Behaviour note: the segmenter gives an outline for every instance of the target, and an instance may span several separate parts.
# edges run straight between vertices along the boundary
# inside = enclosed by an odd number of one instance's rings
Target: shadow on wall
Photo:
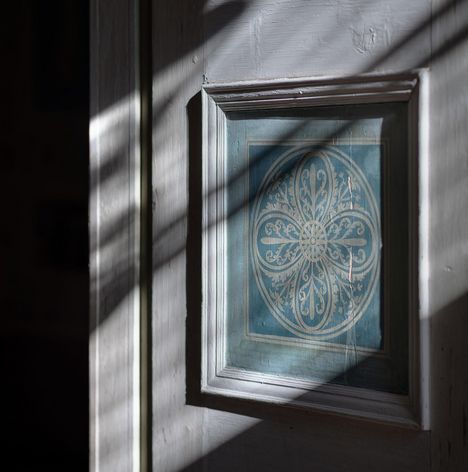
[[[288,452],[288,441],[303,442],[307,457],[290,459],[292,465],[296,459],[314,464],[315,457],[326,452],[314,448],[314,438],[328,436],[331,445],[345,446],[337,454],[335,448],[330,448],[330,470],[336,470],[347,460],[357,461],[355,451],[365,448],[371,456],[362,456],[362,467],[369,467],[368,457],[382,471],[391,466],[381,458],[390,438],[398,451],[414,458],[414,470],[428,470],[429,463],[418,463],[422,451],[427,451],[429,438],[424,434],[350,421],[346,422],[316,415],[297,419],[299,427],[291,429],[289,413],[275,415],[276,428],[270,429],[271,415],[261,406],[230,401],[215,405],[206,414],[215,418],[217,408],[257,419],[251,429],[244,431],[236,430],[235,415],[233,420],[231,440],[211,451],[184,470],[201,470],[207,465],[229,471],[229,464],[237,464],[233,458],[247,454],[259,461],[251,463],[251,470],[275,470],[276,464],[283,463],[277,457]],[[463,397],[467,398],[468,373],[458,370],[453,372],[449,366],[462,365],[463,349],[463,334],[466,329],[466,317],[462,316],[468,305],[464,289],[460,291],[449,300],[445,300],[439,310],[432,315],[434,372],[445,374],[446,382],[436,375],[433,381],[433,411],[439,412],[433,421],[433,463],[437,470],[460,470],[467,461],[467,409]],[[412,67],[453,68],[453,77],[444,79],[451,84],[437,84],[447,98],[451,87],[463,96],[467,91],[465,86],[466,64],[457,60],[460,48],[465,45],[468,34],[466,16],[457,16],[457,9],[466,11],[465,2],[445,2],[442,7],[433,11],[431,18],[425,18],[387,51],[385,55],[370,63],[361,73],[369,72],[381,67],[395,55],[403,53],[406,48],[414,47],[421,35],[440,30],[445,32],[437,36],[443,40],[433,42],[432,52],[428,55],[419,54]],[[152,273],[156,274],[172,266],[179,257],[187,253],[185,282],[187,305],[196,311],[200,307],[201,283],[199,274],[201,238],[201,197],[192,198],[201,180],[200,168],[191,166],[189,170],[189,189],[188,214],[185,208],[173,212],[170,219],[159,226],[149,250],[153,255]],[[188,391],[198,389],[200,349],[193,339],[200,339],[200,318],[188,316],[186,328],[191,337],[186,339],[186,366],[167,363],[175,371],[187,370]],[[105,293],[113,294],[102,321],[111,314],[119,302],[127,296],[120,281],[133,271],[127,260],[123,259],[112,267],[112,272],[103,275]],[[156,113],[153,130],[156,134],[189,78],[169,88],[164,100],[154,102]],[[155,69],[156,84],[165,69],[209,39],[201,36],[195,44],[176,44]],[[455,165],[457,151],[440,129],[434,130],[441,145],[438,151],[451,153],[442,170],[449,184],[457,173]],[[224,28],[244,13],[245,4],[233,1],[225,11],[221,7],[213,13],[221,16],[215,23]],[[126,222],[124,214],[103,230],[102,249],[113,246],[120,236],[119,231]],[[464,130],[468,118],[459,112],[460,122],[456,123],[442,104],[435,112],[447,117],[447,134],[451,129]],[[200,132],[192,129],[190,133],[189,150],[190,162],[200,153]],[[277,434],[276,445],[284,440],[284,450],[268,450],[268,441],[261,443],[258,438]],[[202,25],[203,14],[199,4],[187,2],[187,14],[192,12]],[[440,197],[447,206],[451,200],[450,185],[441,190]],[[172,136],[157,135],[156,145],[163,146]],[[119,167],[110,165],[102,174],[112,178],[111,168],[118,173]],[[160,197],[154,193],[152,200],[156,215]],[[458,251],[464,242],[454,241],[451,251]],[[169,287],[175,294],[180,293],[181,285]],[[362,437],[372,438],[373,443],[361,444]],[[443,228],[432,237],[443,237]],[[183,421],[183,418],[174,417],[167,421]],[[462,277],[455,271],[451,271],[451,277]],[[162,375],[171,376],[172,372],[157,372]],[[367,432],[361,436],[355,434],[357,430]],[[188,115],[192,113],[193,101],[189,106]],[[431,203],[440,196],[432,194]],[[252,450],[265,452],[251,455]],[[169,169],[154,169],[160,173]],[[180,362],[174,354],[173,362]],[[453,17],[458,19],[454,28]],[[311,420],[315,426],[309,428]]]
[[[185,231],[187,224],[187,216],[185,212],[180,214],[176,212],[171,220],[163,227],[158,229],[158,234],[153,236],[153,271],[157,270],[185,251],[186,244],[185,239],[180,237]],[[460,3],[455,1],[446,3],[440,10],[433,13],[435,20],[425,19],[388,51],[385,56],[376,60],[365,70],[360,73],[370,72],[381,66],[394,55],[404,49],[406,45],[416,40],[423,32],[427,33],[432,23],[444,22],[446,16],[451,13],[452,3]],[[436,46],[431,55],[420,57],[414,68],[427,67],[436,59],[442,58],[448,53],[465,42],[468,36],[468,27],[459,27],[454,35],[449,35],[447,40]],[[104,227],[100,239],[102,248],[115,245],[121,236],[119,232],[123,225],[127,223],[127,215],[118,215],[115,219]],[[112,151],[104,162],[104,167],[100,169],[100,178],[99,183],[102,187],[121,170],[122,162],[117,151]],[[104,286],[103,291],[107,293],[114,293],[113,286],[119,278],[125,278],[129,273],[133,273],[134,268],[128,266],[128,260],[122,260],[119,265],[124,272],[115,272],[115,266],[112,274],[103,274]],[[179,90],[183,87],[183,82],[168,95],[164,102],[155,104],[158,114],[159,120],[162,120],[168,108],[177,96]],[[217,7],[222,11],[215,11],[212,15],[218,15],[222,18],[226,17],[226,26],[229,22],[228,17],[233,11],[237,15],[241,15],[243,2],[232,2],[225,11],[221,6]],[[187,54],[191,50],[196,48],[197,44],[190,49],[182,44],[180,52],[175,47],[169,54],[170,58],[164,58],[162,68],[167,67],[170,63]],[[118,148],[125,148],[129,143],[120,142],[122,138],[118,136],[118,130],[108,129],[109,139],[120,143]],[[127,293],[123,292],[115,295],[115,300],[108,306],[106,311],[109,316],[117,304],[126,297]],[[246,169],[240,169],[238,179],[242,178]],[[158,197],[154,195],[153,201],[156,206]],[[158,251],[159,246],[164,246],[165,250]],[[122,97],[122,105],[128,98]],[[102,322],[107,317],[103,312]],[[122,124],[116,122],[116,128]],[[97,248],[91,248],[93,254]],[[155,129],[158,125],[158,120],[156,120]],[[157,67],[155,74],[159,71]],[[235,17],[229,20],[234,21]],[[116,107],[115,103],[112,107]]]
[[[430,471],[431,457],[427,454],[430,444],[430,435],[401,428],[375,424],[321,414],[299,411],[289,408],[271,409],[267,405],[214,397],[202,402],[208,402],[211,409],[208,415],[213,421],[225,411],[235,414],[229,424],[223,423],[223,429],[210,431],[206,443],[218,445],[195,462],[181,470],[185,471],[218,470],[229,472],[238,470],[239,458],[249,457],[249,462],[244,470],[253,471],[265,470],[282,472],[286,454],[290,470],[304,470],[304,463],[314,471],[314,465],[321,464],[320,472],[342,470],[343,464],[352,464],[357,471],[363,468],[369,470],[394,471],[393,453],[397,450],[405,459],[405,470]],[[468,443],[468,419],[466,401],[467,382],[466,373],[455,370],[454,365],[465,357],[464,334],[468,328],[468,321],[465,315],[468,304],[468,294],[464,294],[432,316],[432,328],[441,341],[433,357],[437,354],[436,364],[450,367],[432,392],[432,405],[443,405],[450,413],[446,416],[433,416],[432,429],[443,432],[451,424],[459,433],[432,444],[438,450],[432,453],[439,458],[434,470],[464,470]],[[252,418],[252,426],[245,431],[240,428],[245,425],[240,415]],[[303,456],[287,456],[298,444],[302,446]],[[221,444],[216,435],[231,438],[226,442]],[[271,448],[270,443],[281,444],[282,448]],[[355,454],[365,448],[365,454]],[[425,457],[425,461],[421,463],[421,457]],[[367,440],[362,443],[363,436]]]
[[[202,204],[209,197],[201,193],[202,168],[201,163],[201,98],[198,94],[190,100],[187,109],[187,117],[189,128],[189,199],[187,228],[186,267],[187,281],[186,288],[187,306],[185,359],[186,363],[186,404],[210,408],[204,421],[216,426],[204,430],[204,443],[212,446],[200,459],[180,470],[188,471],[209,470],[237,471],[240,463],[248,471],[270,470],[279,472],[284,470],[285,456],[290,470],[304,470],[305,463],[313,469],[314,464],[320,470],[341,470],[344,464],[352,464],[352,468],[375,467],[379,464],[380,471],[394,470],[394,460],[386,460],[384,451],[392,444],[391,455],[395,449],[405,457],[405,466],[410,470],[427,470],[430,462],[428,433],[384,425],[308,411],[286,406],[276,408],[260,402],[218,397],[214,395],[200,393],[201,371],[201,320],[200,311],[202,292],[200,269],[202,265],[201,255],[202,235],[206,228],[202,228]],[[247,169],[240,168],[226,186],[231,186],[244,177]],[[358,364],[341,374],[341,379],[332,379],[329,383],[339,382],[360,369]],[[339,128],[330,138],[345,135],[352,122]],[[302,130],[296,127],[287,135],[281,137],[282,142],[291,139]],[[245,208],[240,204],[227,217],[231,217]],[[222,412],[229,412],[234,414],[228,424]],[[252,167],[260,166],[263,154],[252,163]],[[245,430],[245,416],[250,418],[252,426]],[[366,444],[366,453],[356,454],[362,447],[363,440]],[[290,455],[293,450],[302,451],[301,455]],[[249,199],[242,204],[247,205],[253,203]],[[217,188],[211,191],[210,195],[218,192]],[[219,438],[229,438],[225,443]],[[270,444],[281,445],[272,448]],[[214,225],[220,221],[211,221]]]

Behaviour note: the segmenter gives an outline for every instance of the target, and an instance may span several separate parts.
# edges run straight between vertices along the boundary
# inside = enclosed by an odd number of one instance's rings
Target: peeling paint
[[[351,28],[352,34],[352,38],[354,49],[358,52],[362,54],[367,54],[371,52],[375,48],[377,35],[376,29],[372,27],[368,27],[361,31]]]

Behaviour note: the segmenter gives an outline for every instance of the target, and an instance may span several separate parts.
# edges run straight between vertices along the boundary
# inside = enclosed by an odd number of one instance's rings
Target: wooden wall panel
[[[153,470],[299,470],[311,468],[322,471],[360,470],[461,471],[468,469],[468,376],[464,337],[467,330],[468,252],[466,242],[468,187],[468,142],[467,37],[468,9],[466,1],[444,0],[388,1],[314,0],[202,1],[181,0],[177,2],[153,2],[152,23],[153,111],[153,318]],[[322,415],[300,416],[291,411],[213,400],[207,409],[190,393],[196,376],[198,323],[191,312],[192,302],[198,298],[196,218],[200,203],[197,199],[197,117],[200,111],[196,97],[203,82],[284,77],[346,75],[367,72],[404,70],[418,67],[430,67],[430,116],[428,166],[429,195],[426,269],[429,302],[423,307],[432,324],[431,449],[429,435]],[[136,2],[121,0],[117,2],[93,0],[91,12],[92,93],[91,150],[91,298],[91,470],[138,470],[138,390],[136,370],[139,349],[135,343],[138,324],[137,277],[138,257],[138,138],[138,87]]]
[[[432,35],[433,54],[430,75],[430,207],[429,244],[430,264],[429,291],[430,295],[429,312],[432,325],[432,402],[432,463],[434,472],[468,471],[468,373],[466,336],[468,332],[468,210],[468,79],[468,2],[434,0],[434,12],[442,12],[433,20]]]
[[[201,456],[203,410],[186,404],[186,337],[185,332],[187,312],[186,289],[186,270],[187,266],[186,251],[188,201],[188,128],[187,107],[191,99],[200,89],[203,74],[202,37],[202,14],[203,2],[183,0],[176,2],[153,2],[152,46],[153,50],[153,157],[152,161],[153,185],[152,199],[153,207],[153,292],[152,296],[153,386],[152,394],[153,412],[153,471],[171,471],[182,470]]]
[[[138,341],[139,319],[139,178],[139,121],[137,15],[137,2],[133,0],[92,0],[90,7],[91,25],[90,138],[90,291],[90,471],[126,472],[139,470],[139,345]]]
[[[468,376],[464,337],[467,331],[468,269],[466,242],[468,188],[467,181],[468,69],[466,40],[468,19],[467,1],[421,1],[410,2],[283,1],[226,2],[158,4],[153,14],[154,118],[154,265],[154,436],[153,449],[155,470],[264,470],[299,470],[313,465],[318,470],[357,470],[366,467],[371,470],[429,470],[431,461],[433,471],[462,471],[468,468]],[[191,373],[186,371],[186,323],[186,286],[196,283],[188,277],[185,253],[189,199],[188,186],[189,152],[187,106],[197,93],[203,81],[229,81],[243,79],[351,74],[364,72],[404,70],[417,67],[430,67],[430,136],[428,176],[430,187],[427,275],[429,302],[425,308],[432,324],[431,363],[432,373],[431,396],[431,454],[429,435],[312,414],[301,419],[291,412],[276,412],[267,408],[214,403],[212,409],[187,405],[186,386]]]
[[[192,184],[199,171],[196,138],[191,133],[194,118],[201,115],[190,112],[203,82],[306,76],[350,75],[365,72],[405,70],[427,65],[431,50],[431,4],[430,0],[369,2],[361,1],[231,1],[153,2],[153,248],[153,465],[155,471],[206,470],[305,470],[336,471],[349,470],[428,471],[430,467],[429,434],[322,415],[299,415],[293,412],[229,402],[212,401],[207,409],[191,396],[190,387],[196,362],[198,332],[191,305],[199,286],[195,256],[197,241],[191,234],[195,229],[186,222],[198,210],[192,206],[198,197]]]
[[[370,2],[359,0],[316,0],[312,1],[296,0],[258,0],[246,3],[243,14],[229,19],[223,26],[210,19],[206,23],[206,76],[209,81],[229,81],[268,78],[283,78],[307,76],[330,76],[360,74],[373,71],[406,70],[413,68],[423,55],[428,57],[430,53],[430,31],[425,22],[430,21],[431,0],[420,0],[409,2],[402,0],[379,0]],[[207,10],[218,9],[227,4],[244,3],[221,0],[209,0]]]

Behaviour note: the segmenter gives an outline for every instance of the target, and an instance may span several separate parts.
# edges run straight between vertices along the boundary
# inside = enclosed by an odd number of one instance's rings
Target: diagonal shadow
[[[292,444],[302,444],[303,456],[297,457],[287,455],[288,471],[314,470],[321,472],[343,470],[344,464],[352,468],[393,472],[395,468],[394,451],[398,451],[405,460],[400,469],[413,472],[431,470],[431,457],[427,452],[430,446],[430,433],[414,431],[352,419],[348,420],[318,412],[303,412],[290,408],[276,409],[272,421],[272,409],[268,405],[231,399],[212,398],[210,408],[257,419],[253,426],[239,433],[233,428],[232,438],[206,453],[202,457],[180,470],[186,472],[196,472],[204,470],[222,470],[228,472],[238,471],[240,458],[248,456],[253,459],[242,469],[249,472],[262,471],[284,472],[285,455],[292,449]],[[439,416],[433,429],[446,432],[451,422],[458,424],[461,434],[452,437],[447,441],[438,437],[439,470],[463,470],[463,464],[453,462],[452,450],[468,447],[468,410],[465,403],[468,393],[468,385],[466,371],[463,376],[453,368],[455,359],[465,358],[465,334],[468,328],[468,319],[465,315],[468,309],[468,291],[440,309],[432,318],[433,331],[437,344],[441,344],[440,358],[437,362],[452,366],[441,385],[434,380],[433,400],[434,406],[449,405],[449,415],[445,418]],[[458,333],[450,348],[445,343],[453,336],[448,333]],[[278,449],[269,448],[269,441],[284,445]],[[355,451],[365,451],[365,453],[356,455]],[[312,435],[310,431],[310,424],[314,425]],[[460,416],[459,410],[465,412]],[[211,441],[216,443],[214,436]],[[323,449],[324,444],[330,444]]]
[[[169,264],[179,255],[187,250],[187,267],[186,286],[188,306],[199,306],[201,294],[201,283],[195,269],[201,266],[199,251],[203,229],[200,224],[202,199],[194,190],[199,182],[201,169],[189,169],[189,192],[188,213],[177,214],[169,224],[160,229],[148,249],[148,254],[153,254],[153,271],[157,271]],[[431,28],[438,22],[444,21],[456,5],[464,2],[451,1],[432,13],[432,18],[426,18],[405,37],[384,55],[371,64],[365,72],[385,63],[389,58],[405,49],[406,45]],[[128,267],[128,261],[123,259],[111,273],[105,274],[103,291],[116,294],[111,298],[105,316],[111,315],[114,307],[126,296],[125,288],[119,280],[124,279],[133,271],[134,267]],[[429,65],[440,60],[466,41],[468,28],[462,27],[457,32],[449,34],[447,40],[435,48],[431,54],[421,58],[416,65],[420,67]],[[240,445],[229,450],[229,446],[218,448],[207,460],[221,463],[220,457],[228,458],[237,451],[255,442],[255,431],[243,433],[247,439],[238,438],[236,444]],[[104,241],[111,243],[114,238],[118,238],[121,225],[127,223],[126,216],[119,218],[107,228]],[[195,385],[197,380],[195,364],[199,358],[199,352],[195,352],[187,361],[187,385]],[[193,48],[183,45],[180,49],[174,48],[174,54],[169,58],[165,58],[158,70],[169,65],[190,52]],[[200,326],[196,323],[196,318],[187,318],[187,331],[195,336],[199,335]],[[246,407],[244,411],[236,404],[232,406],[233,413],[242,411],[248,416],[255,416],[258,405]],[[192,130],[189,145],[190,162],[195,148],[200,146],[199,138],[193,138],[194,134]],[[351,431],[358,426],[349,427],[334,422],[334,428],[345,428],[349,437],[353,437]],[[199,98],[194,97],[188,107],[189,116]],[[185,225],[187,225],[187,241],[174,236],[184,232]],[[175,94],[174,92],[163,105],[164,110],[168,109]],[[349,440],[355,449],[359,447],[359,440]],[[231,5],[232,11],[239,15],[242,9]],[[408,439],[412,433],[399,433],[400,437]],[[241,178],[248,169],[241,169],[237,178]],[[193,470],[198,470],[202,462],[193,464]],[[418,443],[425,447],[427,437]],[[233,18],[227,18],[223,25],[227,25]],[[258,427],[263,431],[267,426],[262,425]],[[367,429],[366,425],[359,425],[359,428]],[[105,173],[112,177],[112,170]],[[275,470],[273,460],[270,467]],[[120,160],[118,154],[115,160]],[[315,450],[315,455],[320,452]]]
[[[185,212],[178,215],[176,214],[168,224],[158,229],[158,234],[152,236],[152,243],[150,252],[153,256],[153,270],[157,270],[178,256],[185,251],[185,240],[179,236],[183,232],[187,222],[187,216]],[[365,73],[382,64],[399,50],[404,49],[406,44],[427,29],[435,22],[440,21],[450,12],[453,5],[461,2],[453,0],[436,11],[432,23],[429,17],[423,21],[410,33],[396,45],[386,54],[376,60],[362,73]],[[434,51],[434,59],[429,55],[422,57],[416,67],[424,67],[430,65],[432,60],[439,60],[466,40],[468,33],[467,27],[460,29],[456,34],[449,36],[447,40]],[[131,224],[128,215],[122,215],[105,225],[100,242],[101,248],[121,238],[120,230],[123,224]],[[120,290],[114,290],[112,278],[117,274],[113,268],[111,274],[104,274],[102,288],[104,293],[113,293],[111,302],[106,311],[109,315],[113,310],[127,295],[126,291],[122,291],[119,283],[115,284]],[[112,178],[119,169],[125,170],[125,165],[121,155],[116,151],[105,164],[103,179],[98,182],[100,186],[107,180]],[[134,273],[134,267],[128,266],[128,270],[124,268],[129,261],[125,259],[117,265],[123,268],[116,281],[123,280],[130,274]],[[168,109],[177,92],[177,88],[173,93],[169,95],[162,105],[162,112]],[[233,180],[243,178],[247,170],[241,168],[237,175],[233,176]],[[91,254],[96,251],[96,247],[90,247]],[[221,189],[212,189],[211,194],[215,193]],[[103,312],[103,320],[108,316]],[[289,135],[285,135],[283,139],[288,139]],[[128,214],[133,213],[130,207]],[[225,13],[218,12],[222,17]],[[259,164],[253,161],[254,166]],[[168,65],[169,61],[164,62]],[[126,244],[123,240],[122,245]],[[164,250],[160,249],[164,246]]]

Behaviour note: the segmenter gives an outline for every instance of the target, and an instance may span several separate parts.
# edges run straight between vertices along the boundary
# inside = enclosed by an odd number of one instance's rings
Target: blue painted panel
[[[227,126],[228,228],[227,315],[226,359],[229,366],[283,376],[351,385],[401,393],[407,392],[407,354],[404,344],[389,346],[390,321],[383,307],[382,242],[382,210],[384,163],[386,158],[388,115],[398,117],[405,109],[391,104],[383,115],[375,105],[347,109],[344,120],[339,108],[283,112],[279,117],[266,112],[230,114]],[[402,317],[395,328],[402,329],[402,340],[408,333]]]
[[[249,295],[248,326],[250,333],[274,338],[297,338],[307,341],[331,341],[338,344],[380,349],[382,341],[380,318],[380,178],[381,148],[380,144],[323,146],[313,145],[263,145],[249,143],[249,161],[254,161],[263,156],[263,164],[250,173],[250,193],[256,195],[249,216],[249,264],[248,287]]]

